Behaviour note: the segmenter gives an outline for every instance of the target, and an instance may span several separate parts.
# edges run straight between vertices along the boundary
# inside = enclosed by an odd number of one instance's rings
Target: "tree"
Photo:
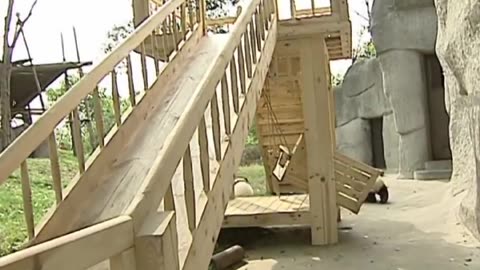
[[[30,8],[28,15],[22,20],[19,13],[16,14],[17,18],[15,27],[12,29],[13,10],[14,0],[8,0],[7,9],[5,19],[3,42],[3,52],[2,59],[0,63],[0,142],[1,151],[9,145],[12,139],[11,117],[10,86],[11,74],[13,65],[12,64],[12,60],[13,52],[20,35],[23,31],[24,26],[32,14],[33,10],[37,3],[37,0],[35,0]],[[10,36],[14,37],[10,40]]]
[[[130,35],[134,30],[133,20],[131,20],[125,25],[113,25],[112,29],[107,32],[107,41],[104,43],[103,48],[104,53],[108,53],[112,51],[119,43]],[[225,6],[229,3],[233,5],[237,4],[240,0],[206,0],[206,9],[208,17],[212,17],[225,16],[226,14]]]
[[[344,76],[340,74],[331,74],[331,85],[333,86],[337,86],[341,85],[341,82],[342,84],[344,78],[343,78]]]
[[[93,97],[89,95],[79,106],[78,108],[81,125],[82,138],[86,153],[91,153],[98,145],[98,140],[91,140],[91,136],[96,136],[96,125],[92,125],[94,129],[94,133],[88,132],[88,121],[94,121],[95,117],[93,110],[87,108],[94,108],[94,104]],[[111,96],[107,95],[107,89],[103,88],[98,88],[101,103],[104,125],[105,131],[109,131],[115,124],[115,118],[113,106],[113,100]],[[68,125],[65,125],[58,128],[56,133],[60,148],[68,150],[73,150],[70,131]],[[51,88],[47,90],[47,97],[50,105],[55,102],[68,91],[66,82],[62,82],[58,88]],[[130,105],[126,99],[121,99],[120,101],[121,113],[125,112]],[[73,85],[81,79],[78,76],[68,75],[69,85]]]
[[[366,21],[366,25],[363,25],[359,36],[360,40],[366,33],[370,35],[369,39],[366,42],[362,42],[358,44],[357,48],[354,48],[353,53],[353,59],[354,63],[358,58],[372,58],[376,57],[376,52],[374,44],[372,39],[370,30],[371,14],[371,7],[370,0],[363,0],[366,8],[367,15],[365,16],[361,14],[357,11],[355,11],[356,14]]]

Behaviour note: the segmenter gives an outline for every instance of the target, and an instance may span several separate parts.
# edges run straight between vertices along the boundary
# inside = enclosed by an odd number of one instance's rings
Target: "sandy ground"
[[[250,229],[222,231],[220,243],[238,243],[243,245],[247,253],[247,264],[239,268],[243,270],[316,269],[330,269],[355,270],[359,269],[380,270],[422,270],[430,268],[437,270],[480,269],[480,243],[469,234],[458,221],[455,212],[458,202],[450,196],[448,183],[440,181],[395,180],[387,176],[385,180],[389,187],[391,201],[388,205],[372,204],[365,204],[358,216],[346,212],[342,213],[342,227],[352,227],[340,232],[338,244],[330,247],[314,247],[310,245],[310,236],[308,228],[270,229]]]

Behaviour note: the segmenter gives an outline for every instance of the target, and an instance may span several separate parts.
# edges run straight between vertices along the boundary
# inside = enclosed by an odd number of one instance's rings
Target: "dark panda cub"
[[[379,203],[383,204],[387,203],[389,198],[389,193],[388,188],[383,181],[384,180],[378,179],[375,183],[368,195],[365,201],[371,203],[376,203],[377,201],[377,194],[380,198]]]

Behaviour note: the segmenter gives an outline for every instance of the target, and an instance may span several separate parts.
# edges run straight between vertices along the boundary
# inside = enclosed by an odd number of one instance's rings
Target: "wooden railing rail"
[[[147,19],[132,33],[87,74],[74,85],[35,122],[8,147],[0,156],[0,185],[4,183],[14,170],[20,167],[24,209],[29,240],[35,237],[35,225],[32,202],[32,194],[27,163],[27,157],[46,139],[49,143],[49,149],[51,169],[51,176],[56,197],[57,204],[67,195],[63,192],[57,141],[55,137],[55,129],[67,119],[72,119],[72,149],[78,161],[78,179],[115,134],[126,118],[133,109],[128,110],[122,115],[122,106],[119,93],[119,76],[118,71],[119,65],[124,64],[127,73],[129,100],[127,107],[134,108],[143,98],[145,92],[150,90],[172,61],[188,42],[198,42],[198,37],[204,34],[203,30],[205,23],[202,19],[204,15],[192,14],[192,0],[170,0],[163,5],[151,16]],[[98,146],[86,162],[85,146],[82,139],[82,132],[79,114],[81,104],[93,100],[93,111]],[[104,79],[111,79],[111,97],[114,115],[114,124],[110,131],[106,130],[104,115],[104,106],[100,97],[98,85]],[[135,71],[132,64],[135,51],[140,59],[140,70]],[[136,85],[133,76],[134,72],[141,75],[143,86]],[[148,72],[148,60],[154,63],[155,72]],[[174,44],[172,51],[165,49],[170,44]],[[159,55],[162,47],[164,55]],[[157,77],[149,78],[152,73]],[[159,58],[167,60],[160,62]],[[180,21],[180,26],[175,22]]]
[[[127,260],[118,261],[117,258],[121,254],[134,260],[134,254],[133,250],[134,242],[133,226],[131,218],[127,216],[121,216],[69,234],[17,252],[0,258],[0,270],[35,270],[39,269],[58,270],[70,269],[71,270],[83,270],[102,262],[106,260],[110,260],[110,264],[121,265]],[[120,269],[131,269],[126,267]]]

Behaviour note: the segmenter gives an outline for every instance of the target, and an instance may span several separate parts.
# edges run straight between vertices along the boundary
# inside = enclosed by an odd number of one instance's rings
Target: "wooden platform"
[[[265,196],[257,197],[248,197],[236,198],[230,201],[225,214],[223,228],[256,227],[278,226],[293,225],[310,225],[309,200],[308,195],[302,194],[300,195]]]

